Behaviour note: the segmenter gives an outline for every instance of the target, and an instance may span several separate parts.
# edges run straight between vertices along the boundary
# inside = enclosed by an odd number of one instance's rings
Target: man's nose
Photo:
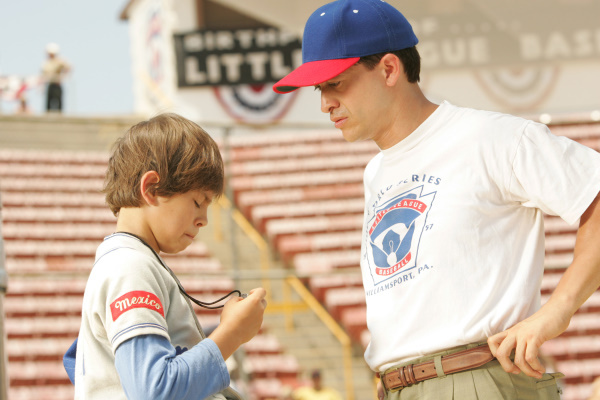
[[[334,109],[339,106],[338,102],[329,94],[322,91],[321,94],[321,111],[325,113],[329,113]]]

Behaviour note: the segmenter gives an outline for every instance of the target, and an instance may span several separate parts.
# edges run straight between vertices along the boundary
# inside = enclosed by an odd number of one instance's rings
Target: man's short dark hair
[[[420,56],[415,46],[412,47],[395,51],[382,53],[361,57],[358,62],[364,65],[369,69],[373,69],[386,54],[392,54],[397,56],[403,64],[407,78],[409,83],[416,83],[420,81]]]

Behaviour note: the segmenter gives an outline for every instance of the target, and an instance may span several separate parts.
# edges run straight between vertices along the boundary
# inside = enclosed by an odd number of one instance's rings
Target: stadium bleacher
[[[107,158],[106,153],[0,150],[0,191],[9,287],[5,303],[11,399],[72,399],[72,388],[62,367],[62,355],[78,333],[83,291],[99,240],[114,230],[114,216],[107,210],[99,193]],[[277,255],[289,269],[301,278],[316,297],[346,330],[357,346],[364,348],[370,339],[365,320],[366,312],[359,265],[363,198],[362,173],[367,161],[379,151],[372,142],[345,143],[338,131],[256,132],[231,136],[228,142],[228,176],[236,205],[246,217],[269,241]],[[565,400],[586,400],[592,382],[600,373],[600,292],[596,292],[575,315],[567,331],[541,348],[550,368],[565,373],[562,384]],[[257,400],[276,399],[283,387],[296,385],[300,368],[294,357],[286,353],[276,337],[265,330],[245,346],[244,370],[252,377],[249,390]],[[205,299],[214,298],[233,289],[233,283],[204,243],[198,242],[181,255],[165,257],[191,295]],[[546,238],[546,268],[542,283],[542,301],[546,301],[572,257],[576,228],[556,217],[545,216]],[[553,133],[572,138],[600,152],[600,123],[588,121],[550,126]],[[218,323],[218,312],[197,310],[201,323],[208,328]]]

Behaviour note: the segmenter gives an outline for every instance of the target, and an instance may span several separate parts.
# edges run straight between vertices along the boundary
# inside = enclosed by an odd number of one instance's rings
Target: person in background
[[[49,112],[57,112],[61,113],[63,109],[63,93],[62,82],[67,73],[71,72],[71,67],[65,60],[58,56],[60,48],[56,43],[48,43],[46,47],[47,58],[42,67],[42,81],[47,84],[46,101],[46,110]]]
[[[301,387],[295,390],[292,394],[293,400],[342,400],[342,396],[335,389],[328,387],[324,387],[322,383],[322,376],[320,370],[314,370],[311,374],[311,382],[312,386]]]

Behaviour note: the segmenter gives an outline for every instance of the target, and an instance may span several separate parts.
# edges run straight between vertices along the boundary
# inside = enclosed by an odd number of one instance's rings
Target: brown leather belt
[[[382,382],[387,390],[394,390],[403,388],[419,382],[433,378],[438,377],[434,360],[418,364],[413,364],[393,370],[382,375]],[[477,368],[487,363],[495,358],[492,354],[487,344],[473,348],[464,350],[441,357],[441,364],[445,375]]]

